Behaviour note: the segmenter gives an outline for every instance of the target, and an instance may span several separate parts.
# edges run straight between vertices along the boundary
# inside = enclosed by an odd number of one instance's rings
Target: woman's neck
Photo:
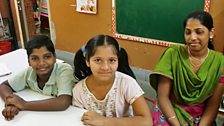
[[[187,49],[187,50],[189,57],[195,58],[198,59],[204,59],[208,56],[209,52],[209,49],[207,48],[202,49],[204,50],[198,51],[194,51],[190,50],[189,46]]]
[[[187,51],[189,58],[188,56],[190,63],[191,67],[194,72],[197,73],[201,66],[204,62],[206,58],[207,58],[209,53],[209,49],[207,48],[206,48],[203,50],[196,52],[198,51],[192,51],[188,48],[187,47]]]

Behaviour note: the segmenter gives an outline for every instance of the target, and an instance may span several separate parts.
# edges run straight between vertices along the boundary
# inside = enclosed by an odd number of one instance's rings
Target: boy
[[[70,106],[72,98],[72,89],[74,81],[73,70],[71,66],[65,63],[56,63],[56,56],[54,46],[52,42],[49,37],[42,35],[38,35],[28,42],[26,50],[27,50],[28,60],[30,67],[29,67],[1,84],[0,87],[0,95],[2,99],[3,99],[5,103],[5,107],[2,112],[3,116],[8,120],[12,120],[17,113],[22,110],[45,111],[51,111],[64,110]],[[26,88],[29,88],[39,93],[51,96],[55,96],[55,98],[45,99],[47,100],[30,101],[26,101],[22,99],[22,98],[12,93],[17,92],[22,90]]]

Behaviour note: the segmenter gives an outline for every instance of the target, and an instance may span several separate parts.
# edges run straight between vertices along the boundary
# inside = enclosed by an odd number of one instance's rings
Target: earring
[[[210,36],[209,41],[212,42],[213,40],[212,36],[211,38]]]

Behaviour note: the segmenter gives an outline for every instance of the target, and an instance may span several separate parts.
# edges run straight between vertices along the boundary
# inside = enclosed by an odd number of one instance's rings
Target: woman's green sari
[[[203,63],[197,73],[194,73],[191,67],[185,47],[181,46],[174,45],[167,48],[168,49],[164,52],[155,68],[153,73],[150,76],[150,82],[153,87],[157,90],[158,84],[158,75],[162,75],[167,77],[172,80],[172,86],[173,92],[177,101],[186,105],[193,105],[198,104],[203,102],[211,96],[217,85],[220,77],[224,75],[224,57],[221,53],[211,50],[209,52],[208,56]],[[182,125],[187,124],[193,126],[193,120],[189,113],[184,110],[184,109],[174,102],[172,100],[173,107],[176,114],[179,120]]]

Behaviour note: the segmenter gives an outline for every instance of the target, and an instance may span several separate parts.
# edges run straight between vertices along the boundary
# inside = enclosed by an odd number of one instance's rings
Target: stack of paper
[[[8,75],[12,73],[9,68],[8,68],[6,63],[0,63],[0,77]]]

